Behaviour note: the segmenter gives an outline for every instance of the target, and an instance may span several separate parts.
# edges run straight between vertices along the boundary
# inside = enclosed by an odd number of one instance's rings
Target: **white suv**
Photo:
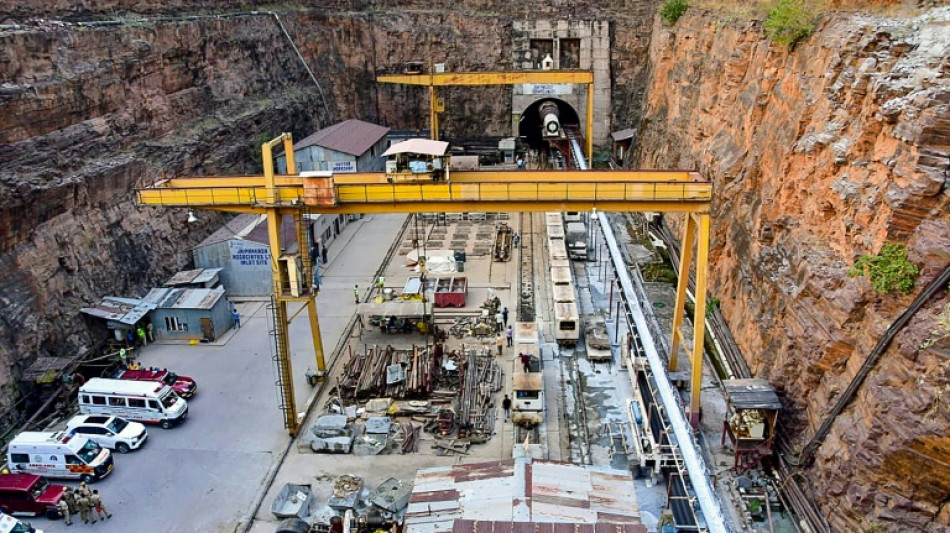
[[[74,432],[81,434],[96,442],[101,446],[112,449],[120,453],[125,453],[138,448],[144,443],[148,435],[145,426],[141,423],[129,421],[115,416],[95,415],[78,415],[70,420],[67,424],[67,433]]]

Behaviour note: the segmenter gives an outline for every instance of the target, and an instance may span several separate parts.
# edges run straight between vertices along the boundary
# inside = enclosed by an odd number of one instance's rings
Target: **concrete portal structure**
[[[513,64],[520,70],[541,70],[543,60],[549,55],[553,61],[553,69],[577,69],[592,70],[594,79],[594,105],[593,142],[599,144],[607,142],[611,131],[610,116],[611,101],[610,58],[610,42],[609,21],[557,20],[553,21],[513,21]],[[512,133],[519,136],[519,124],[529,106],[541,100],[555,99],[570,107],[577,117],[586,117],[587,105],[586,87],[578,84],[522,84],[512,86]]]

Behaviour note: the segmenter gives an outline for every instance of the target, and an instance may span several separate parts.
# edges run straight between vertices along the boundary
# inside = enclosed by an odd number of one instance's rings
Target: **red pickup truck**
[[[149,369],[127,370],[120,369],[115,375],[115,379],[142,381],[160,382],[170,386],[181,397],[187,399],[193,397],[198,389],[195,380],[189,377],[178,375],[165,369]]]

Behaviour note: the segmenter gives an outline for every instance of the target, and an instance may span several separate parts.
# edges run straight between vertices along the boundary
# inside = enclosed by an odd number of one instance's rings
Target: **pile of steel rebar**
[[[459,394],[457,400],[457,415],[460,437],[464,436],[473,441],[488,440],[493,433],[497,414],[492,401],[493,393],[501,389],[503,378],[501,369],[495,362],[489,350],[470,350],[466,352],[463,348],[464,358],[464,367],[461,374]]]
[[[396,399],[425,398],[433,391],[441,370],[441,345],[436,345],[434,349],[413,345],[412,349],[396,349],[391,346],[368,346],[364,354],[354,353],[346,365],[338,387],[341,397],[349,399],[361,399],[384,396]],[[391,368],[395,365],[401,367],[405,377],[393,382]]]

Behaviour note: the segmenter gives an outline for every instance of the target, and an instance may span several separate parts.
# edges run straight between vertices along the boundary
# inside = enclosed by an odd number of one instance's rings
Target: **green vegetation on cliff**
[[[782,44],[791,45],[809,36],[814,31],[817,19],[815,11],[801,0],[779,0],[771,8],[764,23],[766,33],[772,41]]]
[[[889,243],[883,246],[880,254],[861,256],[848,273],[849,277],[865,276],[870,280],[874,289],[879,292],[885,294],[899,290],[906,294],[910,293],[916,283],[919,267],[907,260],[907,251],[901,244]]]
[[[661,7],[660,14],[661,18],[666,24],[671,25],[675,24],[688,8],[688,2],[685,0],[666,0]]]

